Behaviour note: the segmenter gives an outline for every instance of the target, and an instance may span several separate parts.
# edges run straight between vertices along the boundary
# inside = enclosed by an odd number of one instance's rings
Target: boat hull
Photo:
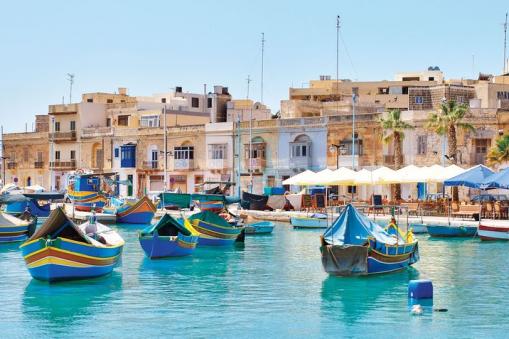
[[[248,234],[270,234],[272,233],[274,228],[274,224],[271,222],[261,222],[257,223],[251,224],[245,226],[245,233]]]
[[[222,211],[224,208],[224,203],[221,201],[199,201],[198,203],[198,207],[199,207],[201,211],[205,211],[218,212]]]
[[[32,222],[27,224],[21,225],[0,225],[0,243],[4,243],[17,242],[25,241],[32,232],[35,231],[36,224],[37,220],[33,220]]]
[[[505,225],[489,224],[483,223],[479,224],[478,234],[481,240],[485,241],[496,240],[509,240],[509,223]]]
[[[147,257],[152,259],[168,257],[175,257],[186,256],[192,254],[196,247],[198,240],[198,236],[186,236],[180,233],[179,233],[177,237],[159,236],[155,235],[151,236],[140,236],[139,238],[140,244],[144,251]]]
[[[229,227],[217,225],[210,223],[197,219],[192,221],[193,227],[200,233],[198,243],[199,246],[224,246],[233,245],[237,239],[241,234],[243,228],[233,227]]]
[[[132,206],[128,206],[121,208],[117,213],[117,222],[121,223],[142,224],[147,224],[151,222],[154,216],[156,211],[156,207],[154,205],[147,197],[144,197]]]
[[[375,250],[368,246],[362,246],[334,245],[322,244],[321,250],[322,258],[322,264],[326,272],[332,275],[343,276],[347,276],[370,275],[388,273],[403,270],[419,260],[417,244],[415,243],[404,246],[400,246],[395,253],[401,252],[401,254],[388,255]]]
[[[48,240],[40,238],[25,243],[20,246],[25,261],[32,277],[39,280],[51,282],[58,281],[91,278],[109,274],[114,268],[121,256],[123,245],[111,247],[97,247],[84,243],[64,238],[59,238],[52,240]]]
[[[76,210],[81,211],[90,212],[93,208],[97,211],[101,211],[108,201],[106,197],[98,192],[88,191],[78,192],[68,189],[68,196],[72,203],[73,203]]]
[[[318,228],[318,229],[322,228],[327,228],[328,226],[328,221],[327,219],[315,218],[295,217],[291,217],[290,221],[293,227],[296,228]]]
[[[435,237],[471,237],[475,236],[478,230],[476,226],[458,226],[436,225],[427,225],[427,229],[430,236]]]
[[[411,224],[410,227],[411,228],[413,233],[416,234],[421,234],[428,233],[427,226],[428,225],[422,224]]]
[[[50,212],[50,203],[41,206],[34,202],[35,201],[29,200],[31,201],[15,202],[6,204],[5,210],[4,211],[5,213],[17,216],[23,214],[27,208],[31,214],[40,218],[44,218],[49,216]]]

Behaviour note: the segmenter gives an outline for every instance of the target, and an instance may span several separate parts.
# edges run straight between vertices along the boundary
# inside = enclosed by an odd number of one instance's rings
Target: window
[[[161,98],[161,103],[166,103],[166,101],[167,103],[166,98]]]
[[[192,107],[194,108],[198,108],[199,106],[199,98],[195,97],[192,97]]]
[[[226,159],[226,144],[210,144],[209,147],[209,159]]]
[[[420,155],[425,155],[427,152],[427,137],[426,135],[422,135],[417,137],[417,154]]]
[[[358,193],[356,191],[356,186],[348,186],[348,193],[351,194],[353,193],[354,194]]]
[[[114,151],[114,157],[117,158],[119,157],[119,148],[115,148]]]
[[[385,94],[389,94],[389,88],[387,87],[382,87],[378,88],[378,94],[385,95]]]
[[[23,153],[23,160],[26,162],[28,162],[29,158],[29,152],[28,148],[24,148]]]
[[[111,127],[111,118],[106,118],[106,127]]]
[[[160,125],[159,116],[157,115],[148,115],[146,116],[142,116],[140,119],[140,126],[143,127],[159,127]]]
[[[70,121],[70,131],[75,131],[76,129],[76,122],[74,121]]]
[[[60,159],[60,151],[55,151],[55,161],[59,161]]]
[[[93,99],[91,98],[87,98],[87,102],[89,103],[93,103]]]
[[[460,104],[465,102],[465,97],[463,96],[457,96],[456,98],[456,102],[459,103],[460,103]]]
[[[121,146],[121,167],[124,168],[132,168],[136,167],[136,146],[132,144],[128,144]]]
[[[208,108],[212,108],[212,98],[208,98],[207,101],[207,106]]]
[[[340,146],[342,146],[344,150],[344,155],[352,155],[352,141],[350,140],[345,140],[340,143]],[[363,141],[359,139],[355,138],[355,155],[363,156]]]
[[[433,81],[436,79],[433,77],[428,77],[428,81]]]
[[[38,151],[37,154],[37,162],[43,162],[43,153],[42,151]]]
[[[307,157],[309,154],[309,148],[308,144],[292,144],[291,149],[291,156],[292,158],[297,157]]]
[[[181,146],[179,147],[174,147],[174,159],[194,159],[194,146]]]
[[[59,132],[60,130],[60,122],[55,122],[54,124],[54,128],[55,132]]]
[[[118,126],[128,126],[129,116],[130,115],[119,115],[118,118]]]
[[[70,158],[71,160],[75,160],[76,159],[75,154],[75,150],[71,150],[70,153]]]
[[[423,97],[421,96],[415,96],[414,99],[414,103],[417,104],[423,104]]]
[[[267,186],[270,187],[275,187],[276,183],[275,180],[275,176],[268,176],[267,179]]]
[[[113,103],[113,99],[107,99],[107,103]]]
[[[497,92],[497,99],[500,100],[509,100],[509,91],[501,91]]]
[[[478,154],[487,154],[487,152],[491,144],[491,143],[490,139],[474,139],[475,145],[475,153]]]

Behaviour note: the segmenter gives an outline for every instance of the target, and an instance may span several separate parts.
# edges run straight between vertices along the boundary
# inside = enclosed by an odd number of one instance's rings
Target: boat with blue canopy
[[[165,214],[158,222],[146,228],[139,233],[139,242],[147,257],[152,259],[156,258],[184,256],[192,254],[195,249],[198,242],[198,238],[199,234],[185,217],[181,223],[168,214]]]
[[[244,242],[244,228],[234,226],[227,222],[225,219],[214,213],[209,211],[202,211],[204,212],[197,213],[190,216],[189,219],[193,227],[200,233],[198,245],[203,246],[221,246],[232,245],[236,242]]]
[[[19,216],[28,210],[33,215],[37,217],[41,220],[41,218],[46,218],[49,216],[51,209],[51,201],[60,200],[64,198],[64,194],[57,192],[42,192],[40,193],[7,194],[0,199],[0,201],[5,205],[4,212],[15,216]],[[41,201],[45,201],[46,202],[41,204]]]
[[[322,264],[326,272],[333,275],[345,276],[360,275],[367,275],[392,272],[404,269],[417,262],[419,258],[418,243],[411,231],[402,233],[393,220],[386,230],[356,210],[350,203],[343,210],[331,227],[327,229],[321,238],[321,249]]]

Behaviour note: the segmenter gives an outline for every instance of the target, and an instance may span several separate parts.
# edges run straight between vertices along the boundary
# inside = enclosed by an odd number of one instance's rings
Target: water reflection
[[[24,292],[22,302],[22,309],[24,317],[34,326],[44,328],[52,328],[55,324],[60,325],[64,324],[67,327],[79,322],[86,321],[91,316],[97,316],[97,312],[105,312],[104,306],[107,305],[114,294],[122,289],[122,274],[114,271],[109,275],[94,279],[65,282],[51,284],[33,279],[27,285]],[[40,322],[39,325],[33,325],[34,320]]]
[[[407,288],[408,280],[419,278],[419,273],[415,268],[410,268],[406,270],[397,273],[373,276],[359,277],[341,277],[329,276],[325,278],[322,284],[321,295],[322,299],[321,310],[323,315],[335,321],[339,321],[343,322],[347,325],[354,325],[359,322],[365,322],[371,311],[387,308],[387,301],[397,301],[398,305],[401,301],[407,302]]]

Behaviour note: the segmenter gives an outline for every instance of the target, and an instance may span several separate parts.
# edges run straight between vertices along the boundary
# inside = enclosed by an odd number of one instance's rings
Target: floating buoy
[[[421,305],[419,304],[415,304],[417,305],[413,305],[411,309],[411,314],[414,315],[422,315],[423,313],[423,309]]]
[[[408,298],[413,299],[433,299],[433,285],[431,280],[425,279],[421,279],[419,280],[410,280],[408,287]]]

